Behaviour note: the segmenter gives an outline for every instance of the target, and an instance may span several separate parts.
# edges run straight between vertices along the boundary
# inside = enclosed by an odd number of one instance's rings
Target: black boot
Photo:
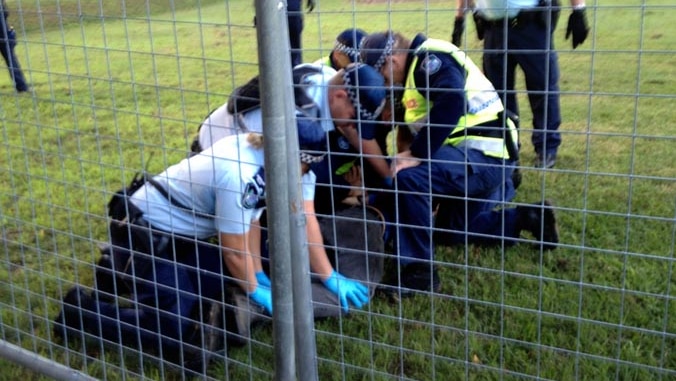
[[[410,263],[401,269],[399,280],[394,273],[390,279],[385,280],[383,284],[379,289],[383,294],[396,301],[405,298],[412,297],[417,292],[428,292],[439,293],[441,284],[437,269],[432,266],[428,263]]]
[[[539,203],[526,206],[517,206],[517,222],[516,220],[517,234],[524,230],[530,232],[541,245],[544,250],[554,250],[559,241],[559,237],[558,228],[553,208],[551,202],[546,200]]]

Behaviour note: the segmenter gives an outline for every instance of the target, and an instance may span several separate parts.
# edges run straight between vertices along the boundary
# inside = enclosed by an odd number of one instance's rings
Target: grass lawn
[[[381,297],[348,318],[316,322],[319,379],[372,380],[513,380],[517,379],[592,380],[666,380],[676,378],[676,277],[673,258],[676,245],[676,113],[673,108],[676,91],[676,36],[670,32],[676,22],[676,7],[668,1],[602,0],[586,4],[592,29],[589,39],[575,51],[564,37],[569,10],[564,10],[555,37],[561,66],[562,144],[556,169],[545,171],[530,167],[534,159],[530,138],[531,117],[525,93],[521,93],[524,180],[515,201],[522,204],[546,198],[555,201],[561,232],[561,246],[554,252],[543,252],[525,243],[507,248],[439,247],[436,257],[443,283],[441,296],[421,296],[395,304]],[[28,1],[8,1],[20,40],[16,52],[36,95],[16,95],[6,73],[0,79],[0,338],[101,379],[181,379],[179,372],[135,354],[89,344],[64,345],[53,341],[50,327],[64,293],[75,283],[91,286],[98,243],[106,240],[105,205],[112,193],[128,183],[135,172],[145,168],[153,174],[184,157],[202,117],[225,101],[231,89],[258,73],[252,0],[148,1],[136,3],[65,0]],[[319,0],[316,10],[305,17],[304,58],[308,63],[330,52],[336,34],[354,25],[373,33],[390,27],[411,37],[419,32],[441,39],[450,38],[454,2]],[[272,327],[259,327],[251,343],[213,361],[209,376],[215,379],[273,380]],[[44,377],[0,358],[0,380],[38,380]],[[479,64],[482,50],[469,20],[464,47]]]

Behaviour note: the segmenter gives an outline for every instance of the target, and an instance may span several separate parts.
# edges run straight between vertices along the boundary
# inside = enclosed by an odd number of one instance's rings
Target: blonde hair
[[[247,142],[250,144],[255,148],[259,149],[263,147],[263,135],[259,133],[249,133],[247,137]]]

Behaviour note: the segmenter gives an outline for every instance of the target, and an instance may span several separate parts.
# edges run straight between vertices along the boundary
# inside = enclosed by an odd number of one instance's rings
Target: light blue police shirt
[[[499,20],[499,19],[515,17],[523,9],[527,9],[536,7],[538,3],[538,0],[475,0],[475,9],[485,18],[489,20]]]
[[[154,228],[186,236],[204,239],[220,233],[243,234],[249,230],[251,222],[259,219],[263,209],[248,207],[242,203],[242,198],[247,185],[264,165],[264,153],[262,148],[255,148],[247,141],[248,133],[226,136],[217,141],[209,148],[168,168],[154,178],[177,202],[187,208],[187,210],[174,205],[151,184],[147,183],[131,196],[132,203],[144,212],[144,217]],[[316,175],[311,171],[300,177],[303,200],[314,200]]]

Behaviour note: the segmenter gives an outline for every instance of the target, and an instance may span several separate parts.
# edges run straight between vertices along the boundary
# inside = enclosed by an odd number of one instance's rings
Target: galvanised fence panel
[[[313,311],[316,355],[308,357],[299,347],[276,342],[273,320],[247,299],[220,297],[199,304],[188,323],[196,337],[176,350],[138,343],[140,334],[103,340],[75,329],[66,340],[54,332],[54,322],[70,289],[78,284],[86,294],[98,290],[95,274],[102,254],[109,253],[110,237],[107,203],[140,172],[156,174],[188,157],[199,126],[210,112],[224,105],[234,90],[259,73],[259,56],[254,2],[247,0],[109,2],[11,0],[3,3],[16,39],[3,37],[3,52],[11,48],[29,87],[18,87],[17,74],[0,76],[0,326],[0,379],[161,379],[268,380],[285,375],[278,356],[287,353],[286,365],[305,378],[354,380],[518,380],[668,380],[676,378],[676,313],[674,259],[676,236],[676,133],[674,99],[676,6],[668,1],[600,0],[584,4],[589,35],[573,49],[574,33],[565,38],[577,3],[562,2],[549,49],[519,49],[516,45],[484,50],[472,11],[465,12],[464,33],[455,40],[482,73],[490,74],[490,53],[505,65],[517,55],[543,57],[537,66],[559,81],[534,91],[521,66],[516,66],[513,90],[498,93],[504,102],[510,97],[518,101],[520,161],[500,166],[503,185],[516,166],[522,181],[512,198],[505,190],[491,205],[501,229],[483,233],[469,206],[485,200],[486,195],[432,190],[425,182],[469,185],[469,175],[492,168],[489,164],[454,163],[467,171],[459,178],[439,179],[437,171],[422,171],[415,188],[402,180],[403,169],[388,186],[369,177],[353,187],[350,200],[359,204],[348,216],[316,201],[327,251],[369,254],[364,268],[375,273],[368,303],[345,314],[336,313],[336,299],[321,282],[313,283],[314,309],[294,310],[298,318]],[[310,63],[330,55],[342,30],[359,27],[369,34],[392,30],[411,40],[418,34],[450,42],[459,6],[449,1],[316,0],[312,11],[303,3],[302,62]],[[422,225],[436,229],[422,244],[435,247],[431,261],[422,261],[421,272],[436,270],[439,287],[403,296],[377,284],[406,282],[400,255],[409,246],[401,231],[423,231],[407,221],[425,215]],[[354,155],[354,164],[365,168],[374,156],[396,166],[394,130],[402,137],[409,129],[389,117],[400,110],[395,102],[388,103],[377,131],[389,139],[383,155]],[[559,140],[554,167],[543,166],[536,153],[541,120],[556,119],[555,102],[560,104]],[[542,19],[523,15],[487,25],[515,35]],[[434,83],[438,61],[428,55],[417,86]],[[543,243],[537,232],[550,226],[554,214],[558,228],[558,243]],[[232,321],[233,312],[256,321],[244,337]],[[421,158],[421,169],[448,164],[451,160]],[[117,300],[122,307],[146,309],[129,296]],[[388,224],[362,203],[374,199]],[[425,200],[412,214],[406,200],[413,198]],[[450,89],[429,88],[429,97],[450,93]],[[387,95],[414,88],[403,81]],[[385,74],[394,74],[392,62],[385,60]],[[366,128],[362,124],[336,123],[348,128]],[[441,129],[432,121],[417,127]],[[263,99],[279,89],[262,89]],[[272,288],[282,283],[283,274],[273,279]],[[281,180],[300,185],[295,175]],[[394,46],[394,53],[409,52],[406,47]],[[116,313],[107,318],[124,326]],[[164,315],[171,321],[178,316],[169,310]],[[275,221],[289,221],[289,216],[274,216]],[[219,238],[213,238],[213,250],[219,249]]]

